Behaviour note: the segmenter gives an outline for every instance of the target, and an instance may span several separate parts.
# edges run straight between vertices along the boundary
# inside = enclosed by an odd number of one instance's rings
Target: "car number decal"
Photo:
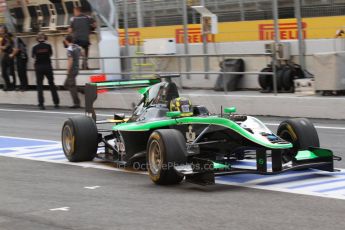
[[[189,125],[188,128],[188,132],[186,132],[186,138],[188,143],[189,143],[193,142],[196,138],[196,134],[197,133],[193,132],[193,128],[192,125]]]

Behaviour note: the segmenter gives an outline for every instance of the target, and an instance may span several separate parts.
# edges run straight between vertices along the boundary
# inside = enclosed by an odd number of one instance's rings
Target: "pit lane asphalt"
[[[345,201],[323,198],[221,185],[202,187],[185,183],[178,186],[161,187],[153,185],[146,175],[142,175],[88,168],[84,168],[67,165],[0,157],[0,230],[74,229],[208,229],[308,229],[344,229],[344,221]],[[35,107],[0,105],[0,135],[55,140],[60,140],[60,132],[62,124],[66,118],[82,112],[82,110],[52,109],[43,112],[37,111]],[[345,153],[345,144],[344,140],[345,128],[345,121],[321,120],[312,120],[316,125],[329,128],[318,128],[322,146],[330,148],[340,153]],[[262,120],[269,124],[273,131],[278,123],[284,118],[263,117]],[[60,207],[69,207],[69,211],[49,211]],[[338,167],[345,168],[345,162],[337,163]],[[84,189],[88,186],[101,186],[95,189]],[[101,114],[112,114],[107,110],[101,110]],[[24,112],[19,110],[24,110],[32,112]]]

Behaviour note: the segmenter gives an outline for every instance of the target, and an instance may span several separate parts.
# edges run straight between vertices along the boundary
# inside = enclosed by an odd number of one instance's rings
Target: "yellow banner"
[[[211,43],[216,42],[256,41],[263,40],[273,40],[274,36],[274,28],[272,20],[260,20],[256,21],[226,22],[218,24],[219,33],[215,35],[207,35],[207,41]],[[337,30],[345,26],[345,16],[337,16],[335,17],[329,17],[307,18],[303,19],[303,36],[307,39],[313,39],[334,38]],[[184,39],[183,27],[181,25],[177,26],[146,27],[142,28],[133,28],[129,29],[129,45],[136,45],[145,39],[160,38],[175,38],[177,43],[183,43]],[[296,19],[279,19],[280,33],[280,38],[283,40],[289,40],[298,38]],[[189,43],[202,43],[201,24],[192,24],[188,26],[188,39]],[[120,44],[125,46],[125,35],[123,30],[120,30]]]
[[[6,20],[3,13],[5,12],[6,9],[7,11],[7,4],[5,0],[0,0],[0,24],[5,24],[6,22]]]

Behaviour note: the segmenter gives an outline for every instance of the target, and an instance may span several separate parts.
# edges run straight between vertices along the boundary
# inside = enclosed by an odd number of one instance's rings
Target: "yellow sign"
[[[7,8],[6,1],[4,0],[0,0],[0,24],[5,24],[6,22],[4,14],[5,10],[7,10]]]
[[[255,41],[264,40],[273,40],[274,36],[274,28],[272,20],[259,20],[257,21],[250,21],[228,22],[218,23],[218,29],[219,33],[215,35],[208,35],[206,40],[210,43],[217,42]],[[334,38],[337,30],[345,25],[345,16],[337,16],[335,17],[327,17],[307,18],[303,19],[303,36],[307,39],[321,39]],[[134,28],[129,29],[129,45],[136,45],[138,41],[154,38],[175,38],[177,43],[184,43],[183,35],[184,37],[183,26],[166,26],[156,27]],[[298,38],[296,19],[279,19],[280,31],[280,38],[283,40],[293,40]],[[189,43],[202,43],[202,36],[201,25],[197,24],[188,25],[188,39]],[[120,37],[121,45],[125,45],[124,34],[123,30],[120,30]]]

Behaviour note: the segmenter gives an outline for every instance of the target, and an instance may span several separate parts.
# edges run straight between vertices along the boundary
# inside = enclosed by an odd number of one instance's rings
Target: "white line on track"
[[[21,148],[17,148],[16,154],[19,155],[24,155],[22,154],[29,155],[34,154],[38,155],[41,154],[45,154],[49,152],[51,153],[53,148],[54,150],[59,149],[60,153],[61,151],[61,144],[59,145],[50,145],[37,148],[31,149],[27,150],[29,149]]]
[[[10,147],[0,148],[0,151],[10,151],[17,152],[23,149],[25,149],[29,151],[31,149],[43,148],[41,147],[45,145],[31,145],[33,146],[23,147]],[[0,136],[1,139],[4,136]],[[21,139],[23,138],[19,138],[17,139]],[[13,139],[12,136],[11,139]]]
[[[70,207],[63,207],[59,208],[49,209],[51,211],[69,211],[70,209]]]
[[[94,190],[98,188],[100,188],[100,186],[87,186],[83,188],[87,189]]]
[[[49,158],[48,157],[48,156],[57,158],[55,157],[61,156],[61,154],[62,150],[57,150],[59,151],[45,151],[37,153],[27,154],[24,155],[27,157],[35,157],[46,156],[45,159]],[[22,153],[20,153],[15,155],[20,156],[20,154],[24,154]],[[60,155],[57,155],[58,154]]]

